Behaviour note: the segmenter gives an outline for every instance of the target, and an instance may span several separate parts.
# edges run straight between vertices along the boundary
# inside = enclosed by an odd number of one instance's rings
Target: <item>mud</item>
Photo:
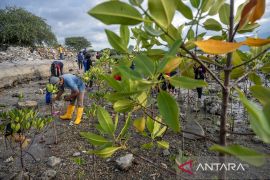
[[[206,139],[194,140],[184,139],[184,146],[181,134],[176,134],[169,130],[163,138],[170,143],[170,155],[164,156],[162,150],[156,147],[150,150],[141,149],[140,145],[150,140],[136,133],[132,127],[130,131],[132,136],[128,143],[128,150],[117,152],[112,158],[104,159],[85,153],[87,151],[95,148],[79,136],[79,131],[89,131],[97,133],[94,127],[97,123],[97,119],[88,119],[84,117],[82,123],[77,126],[70,126],[68,121],[62,121],[56,116],[55,121],[59,143],[55,144],[54,130],[52,122],[40,135],[35,135],[31,133],[27,135],[33,142],[28,151],[34,156],[35,160],[30,155],[25,155],[25,166],[29,176],[33,179],[40,179],[45,171],[52,168],[47,166],[48,157],[55,156],[61,158],[61,163],[53,168],[57,173],[55,179],[178,179],[181,175],[174,175],[171,171],[175,172],[175,158],[178,154],[179,150],[183,150],[183,154],[190,157],[195,156],[217,156],[218,154],[208,150],[214,144]],[[43,79],[29,82],[25,84],[20,84],[15,87],[6,89],[1,89],[0,94],[0,111],[4,111],[16,107],[18,98],[11,96],[17,93],[23,93],[26,100],[34,100],[38,102],[38,108],[39,112],[45,115],[50,115],[50,106],[45,104],[45,95],[37,93],[40,89],[44,89],[47,79]],[[206,114],[202,109],[197,113],[191,111],[192,103],[196,96],[196,91],[190,91],[188,96],[188,91],[181,91],[180,100],[181,112],[185,115],[185,119],[181,119],[182,126],[191,119],[198,121],[204,129],[207,137],[218,141],[218,126],[219,116]],[[3,135],[0,135],[0,179],[11,179],[17,176],[21,169],[18,157],[18,149],[14,143],[8,143],[8,147],[5,146]],[[228,138],[228,144],[240,144],[249,147],[266,154],[270,154],[270,146],[263,143],[259,140],[255,142],[253,136],[242,136],[230,135]],[[129,171],[121,171],[117,169],[114,161],[114,159],[131,151],[135,154],[135,163]],[[240,111],[234,126],[236,132],[251,133],[248,123],[246,115]],[[75,163],[73,155],[76,152],[80,152],[80,158],[86,162],[80,165]],[[270,174],[261,174],[260,176],[249,173],[249,179],[259,178],[263,179],[270,176]],[[63,112],[67,104],[62,102],[56,107],[59,111]],[[85,103],[88,107],[93,103],[86,95]],[[235,111],[240,110],[237,101],[232,109]],[[3,162],[11,156],[15,159],[13,162]],[[120,126],[123,125],[123,116],[120,116]]]

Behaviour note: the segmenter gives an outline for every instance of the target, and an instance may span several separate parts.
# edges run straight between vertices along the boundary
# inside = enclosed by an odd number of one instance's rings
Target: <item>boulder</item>
[[[190,120],[190,122],[189,120],[185,126],[184,125],[184,130],[188,132],[189,132],[200,135],[201,136],[205,136],[205,132],[202,127],[198,122],[194,120]],[[200,139],[203,138],[189,133],[183,133],[183,136],[186,138],[194,140]]]
[[[132,163],[134,159],[133,154],[127,154],[127,155],[120,157],[117,159],[116,158],[117,167],[121,170],[127,171],[132,165]]]

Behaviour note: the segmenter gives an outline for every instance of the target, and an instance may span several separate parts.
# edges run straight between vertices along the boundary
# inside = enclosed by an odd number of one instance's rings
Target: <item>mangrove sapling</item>
[[[244,45],[253,46],[263,46],[270,43],[269,39],[249,38],[241,42],[235,42],[235,36],[242,31],[252,31],[259,26],[246,30],[247,23],[254,23],[261,18],[264,13],[261,9],[265,9],[265,0],[257,1],[258,5],[252,5],[251,1],[247,0],[242,6],[250,11],[258,12],[258,14],[246,13],[239,7],[237,12],[238,20],[234,15],[234,0],[230,0],[229,4],[223,1],[217,6],[212,3],[208,0],[203,1],[199,0],[194,1],[190,1],[192,6],[198,11],[194,19],[190,6],[180,3],[180,0],[165,1],[157,0],[148,0],[147,9],[142,6],[142,1],[130,1],[130,4],[119,1],[110,1],[101,3],[89,11],[89,14],[106,24],[120,24],[120,35],[109,30],[105,30],[108,39],[112,47],[116,50],[125,55],[129,53],[128,48],[130,36],[129,25],[141,25],[130,29],[133,33],[133,37],[136,41],[136,51],[144,49],[144,51],[136,52],[134,60],[136,66],[135,70],[130,70],[128,65],[124,63],[118,66],[113,67],[122,77],[122,81],[115,81],[110,73],[103,76],[107,84],[113,91],[105,97],[113,105],[114,111],[131,113],[138,108],[137,104],[132,101],[144,93],[148,95],[149,90],[156,86],[160,86],[159,75],[169,72],[175,69],[180,69],[181,74],[174,77],[163,76],[177,88],[193,89],[197,87],[206,87],[207,83],[200,81],[194,81],[191,71],[194,62],[198,63],[203,66],[217,84],[221,87],[222,93],[222,109],[220,118],[219,141],[219,145],[215,145],[209,149],[219,152],[222,161],[225,154],[229,154],[239,157],[243,153],[247,152],[251,155],[250,151],[243,147],[239,146],[227,146],[226,137],[227,112],[230,94],[230,90],[237,86],[241,77],[249,73],[249,69],[255,70],[259,68],[252,63],[254,57],[245,55],[242,51],[238,50],[240,46]],[[179,107],[177,102],[174,97],[164,91],[159,91],[157,97],[157,103],[158,111],[157,116],[162,118],[162,124],[178,133],[180,132],[179,115]],[[189,29],[187,34],[182,31],[183,27],[176,27],[172,24],[172,20],[176,13],[179,13],[191,21],[184,24]],[[198,57],[197,48],[208,54],[213,54],[217,55],[222,59],[224,53],[226,56],[220,63],[212,62],[206,63],[205,58]],[[270,141],[269,135],[270,129],[265,129],[262,135],[253,125],[253,130],[266,142]],[[253,114],[260,113],[260,121],[264,121],[270,115],[260,109],[256,112],[249,108],[248,109],[249,114]],[[211,37],[212,39],[205,40],[205,35],[208,30],[218,31],[219,35]],[[238,91],[241,102],[247,107],[251,107],[250,102]],[[218,74],[209,68],[206,64],[218,65],[219,69]],[[208,14],[214,15],[219,14],[220,21],[209,17]],[[259,69],[265,73],[269,72],[267,66],[263,64],[263,68]],[[158,42],[161,39],[166,43],[167,51],[162,50],[164,43]],[[152,113],[147,110],[141,118],[147,117]],[[203,24],[203,29],[198,28],[202,20],[206,20]],[[258,161],[251,161],[244,159],[250,163],[258,165]],[[105,149],[101,149],[97,154],[104,153]],[[109,147],[114,152],[118,150],[113,147]],[[222,171],[221,178],[225,178],[225,174]],[[255,123],[254,119],[250,118],[250,122]],[[182,6],[189,10],[184,12]],[[182,57],[180,58],[175,55],[179,53]],[[155,3],[159,3],[162,7],[158,7]],[[113,8],[108,12],[108,6]],[[128,9],[128,11],[122,11],[121,9]],[[193,28],[196,25],[194,34]],[[111,18],[106,18],[109,14]],[[237,83],[232,83],[233,79]],[[107,114],[105,119],[109,119]],[[175,3],[179,3],[177,7]],[[141,106],[142,109],[146,107]]]
[[[30,153],[28,151],[32,144],[33,144],[34,138],[33,138],[31,143],[29,146],[29,141],[31,140],[26,137],[26,136],[29,132],[34,130],[34,134],[36,135],[41,134],[41,130],[52,121],[51,117],[48,118],[40,117],[37,112],[32,109],[13,109],[8,111],[0,113],[0,117],[3,122],[8,127],[10,123],[11,130],[11,134],[10,134],[18,145],[19,147],[19,154],[21,166],[22,171],[25,167],[24,162],[24,155],[26,154],[30,155],[35,161],[35,157]],[[27,145],[29,147],[26,149]]]

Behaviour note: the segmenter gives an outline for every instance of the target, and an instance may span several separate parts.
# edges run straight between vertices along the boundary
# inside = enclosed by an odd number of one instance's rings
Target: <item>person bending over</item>
[[[74,122],[76,125],[80,124],[83,113],[83,102],[85,90],[85,85],[82,80],[78,77],[74,75],[70,74],[65,74],[59,77],[54,77],[54,76],[50,78],[50,83],[54,85],[58,86],[59,91],[57,95],[53,100],[53,101],[60,100],[60,98],[63,93],[65,88],[67,88],[71,90],[71,94],[69,96],[65,96],[64,99],[66,101],[70,101],[70,103],[67,108],[67,110],[65,114],[59,117],[63,120],[71,120],[72,118],[73,113],[75,109],[75,103],[77,100],[77,114],[76,118]]]

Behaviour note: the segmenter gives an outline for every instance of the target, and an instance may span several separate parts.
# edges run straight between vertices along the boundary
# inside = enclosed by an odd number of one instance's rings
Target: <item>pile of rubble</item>
[[[53,48],[49,48],[41,47],[34,49],[32,49],[28,47],[15,47],[9,46],[6,51],[1,51],[0,49],[0,63],[4,62],[5,61],[11,62],[24,61],[31,61],[35,60],[35,61],[47,59],[53,60],[54,59],[58,59],[59,55],[57,50]],[[65,49],[64,53],[65,59],[68,59],[75,56],[73,52],[66,49]]]
[[[42,58],[37,51],[33,51],[31,52],[30,48],[22,47],[8,47],[6,51],[0,51],[0,63],[1,63],[5,61],[9,61],[13,62],[20,61],[28,61],[37,60],[41,60]]]

